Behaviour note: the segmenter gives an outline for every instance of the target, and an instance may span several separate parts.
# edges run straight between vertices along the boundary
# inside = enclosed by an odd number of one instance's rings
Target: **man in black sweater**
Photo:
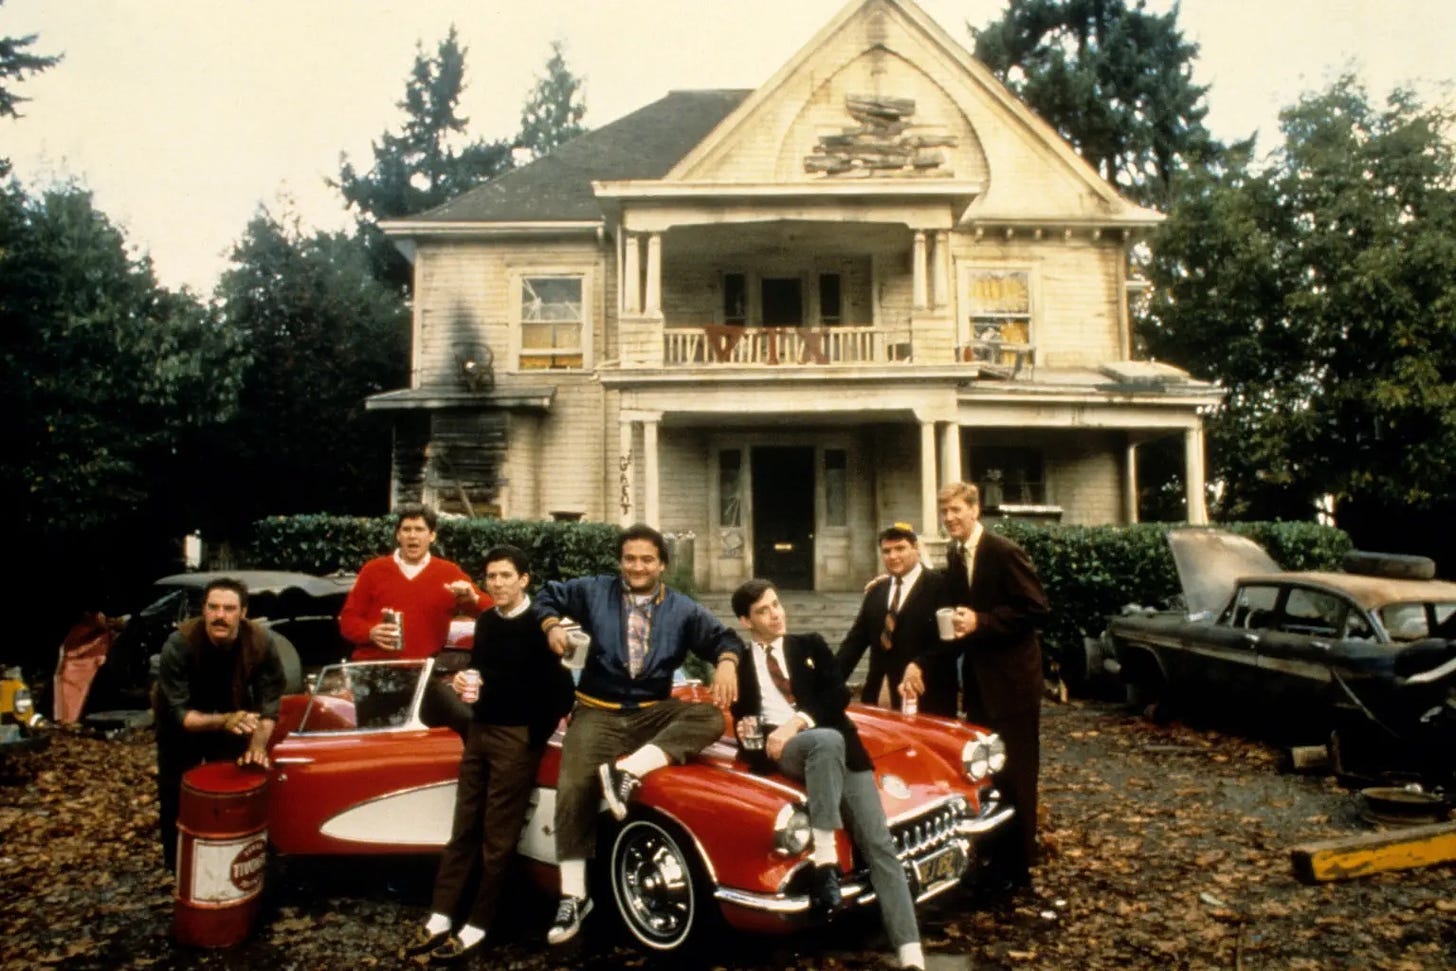
[[[478,618],[470,667],[480,675],[478,685],[467,671],[456,674],[452,685],[473,711],[460,768],[451,838],[444,851],[436,881],[431,914],[423,926],[417,927],[407,949],[416,954],[427,950],[432,963],[453,963],[478,950],[493,918],[505,871],[517,843],[542,753],[551,733],[573,703],[573,682],[549,646],[526,590],[531,579],[526,554],[513,546],[499,546],[486,553],[485,586],[496,605]],[[478,864],[479,885],[464,924],[451,935],[464,891]]]

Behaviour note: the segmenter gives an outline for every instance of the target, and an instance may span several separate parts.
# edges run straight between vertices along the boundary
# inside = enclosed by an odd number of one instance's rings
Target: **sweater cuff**
[[[547,632],[563,623],[562,617],[547,616],[542,619],[540,623],[540,627],[543,632]]]
[[[739,663],[740,659],[738,655],[734,653],[725,651],[717,657],[716,663],[720,664],[725,660],[731,661],[736,667]]]

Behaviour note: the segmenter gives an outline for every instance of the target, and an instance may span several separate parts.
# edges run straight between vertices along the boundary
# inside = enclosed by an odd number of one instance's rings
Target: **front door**
[[[769,579],[783,589],[814,589],[814,488],[816,479],[813,447],[766,446],[753,448],[751,453],[752,525],[754,540],[754,570],[756,575]]]
[[[762,310],[762,318],[764,326],[772,327],[799,326],[803,323],[803,301],[801,280],[797,277],[790,278],[764,278],[761,282]]]

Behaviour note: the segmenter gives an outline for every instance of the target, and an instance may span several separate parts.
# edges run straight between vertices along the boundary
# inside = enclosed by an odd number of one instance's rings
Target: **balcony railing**
[[[748,327],[736,325],[704,325],[696,327],[664,330],[664,364],[669,365],[726,365],[749,366],[885,364],[906,363],[913,359],[909,328],[837,327]]]

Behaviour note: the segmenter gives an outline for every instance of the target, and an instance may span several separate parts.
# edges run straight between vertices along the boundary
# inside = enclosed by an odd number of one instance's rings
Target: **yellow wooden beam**
[[[1358,878],[1382,871],[1408,869],[1456,861],[1456,823],[1436,823],[1341,838],[1297,846],[1290,851],[1296,877],[1308,883]]]

